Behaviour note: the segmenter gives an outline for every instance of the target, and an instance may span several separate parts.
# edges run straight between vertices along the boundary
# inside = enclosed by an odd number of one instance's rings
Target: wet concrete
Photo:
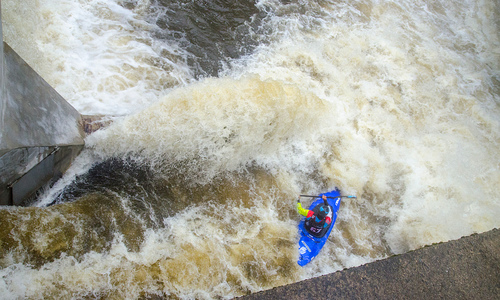
[[[74,108],[18,55],[2,38],[0,42],[0,205],[29,205],[34,199],[41,188],[53,184],[65,172],[84,146],[84,132],[80,113]],[[0,15],[0,39],[2,36],[2,24]]]
[[[1,74],[3,83],[1,91],[0,104],[1,111],[0,118],[0,156],[14,149],[47,146],[84,146],[84,134],[81,124],[81,115],[69,103],[40,76],[7,44],[3,43],[4,74]]]
[[[354,268],[347,269],[319,277],[253,294],[241,298],[246,300],[255,299],[405,299],[500,299],[500,229],[494,229],[488,232],[473,235],[449,242],[437,244]]]
[[[84,130],[86,137],[94,132],[104,128],[112,124],[117,117],[113,116],[103,115],[82,115],[83,130]]]
[[[67,102],[12,49],[5,43],[0,41],[1,46],[0,53],[0,179],[0,205],[27,205],[34,200],[38,191],[45,186],[49,186],[59,178],[67,169],[84,146],[84,134],[80,114]]]

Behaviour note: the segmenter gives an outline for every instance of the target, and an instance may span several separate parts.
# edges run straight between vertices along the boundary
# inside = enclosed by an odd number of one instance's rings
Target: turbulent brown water
[[[355,266],[431,244],[498,227],[500,218],[500,163],[500,71],[500,7],[496,1],[241,1],[130,1],[108,0],[76,1],[2,1],[3,39],[83,114],[105,114],[117,116],[111,126],[86,138],[86,148],[65,176],[53,188],[46,190],[33,207],[0,209],[0,292],[5,299],[32,298],[73,298],[138,299],[155,295],[176,299],[207,299],[230,298]],[[319,256],[304,268],[298,267],[297,227],[300,217],[294,209],[298,193],[323,193],[336,187],[359,198],[342,202],[333,233]]]

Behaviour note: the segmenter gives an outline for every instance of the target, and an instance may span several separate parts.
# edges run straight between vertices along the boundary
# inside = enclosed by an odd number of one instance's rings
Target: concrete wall
[[[60,177],[83,147],[84,143],[84,135],[81,115],[67,102],[12,49],[3,41],[0,46],[0,205],[23,205],[41,187]]]
[[[4,70],[2,99],[0,103],[0,126],[1,130],[0,137],[0,156],[13,149],[26,147],[79,145],[83,144],[83,133],[80,114],[67,102],[20,57],[5,43],[3,43],[4,59]]]
[[[0,127],[0,144],[2,143],[3,137],[3,123],[1,120],[5,119],[4,118],[4,89],[5,91],[4,84],[4,79],[5,75],[4,70],[4,60],[3,39],[3,34],[1,18],[1,0],[0,3],[0,36],[2,39],[2,43],[0,43]],[[2,154],[2,152],[0,152],[0,157]]]
[[[500,299],[500,229],[494,229],[488,232],[473,235],[457,240],[425,247],[420,249],[361,266],[340,271],[330,274],[242,297],[241,300],[271,300],[282,299],[286,300],[319,299],[490,299]]]

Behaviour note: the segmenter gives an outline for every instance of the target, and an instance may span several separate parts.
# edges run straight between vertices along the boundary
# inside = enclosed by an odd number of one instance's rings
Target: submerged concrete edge
[[[337,272],[241,297],[240,299],[376,299],[500,299],[500,229],[494,229],[485,233],[475,234],[456,240],[431,245],[412,251],[360,266],[342,270]]]
[[[115,116],[107,115],[82,115],[82,127],[85,134],[87,136],[99,130],[109,126],[110,125],[119,117]]]

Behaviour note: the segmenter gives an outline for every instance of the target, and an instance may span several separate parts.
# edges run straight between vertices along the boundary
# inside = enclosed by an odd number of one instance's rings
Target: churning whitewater
[[[175,299],[210,299],[231,298],[355,266],[438,242],[500,227],[500,50],[500,6],[496,0],[440,1],[243,1],[238,4],[221,0],[198,1],[132,0],[71,0],[25,1],[3,0],[2,21],[4,40],[82,114],[103,114],[114,118],[113,124],[87,137],[86,147],[63,178],[43,193],[32,207],[0,209],[0,293],[7,299],[78,298],[133,299],[157,296]],[[298,265],[297,226],[301,216],[294,210],[298,194],[326,192],[335,188],[358,197],[342,201],[333,233],[316,259],[303,268]]]

